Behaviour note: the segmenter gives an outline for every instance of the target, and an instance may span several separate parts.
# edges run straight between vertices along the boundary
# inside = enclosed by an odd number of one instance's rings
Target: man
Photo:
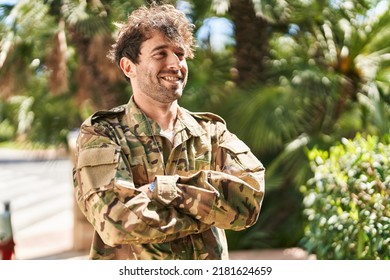
[[[224,229],[242,230],[251,226],[257,221],[264,194],[264,167],[244,143],[228,131],[222,118],[209,113],[192,113],[179,106],[178,102],[187,81],[188,73],[186,58],[193,58],[193,43],[192,26],[183,14],[170,5],[154,5],[134,11],[120,30],[118,38],[109,55],[120,67],[131,84],[133,94],[128,104],[107,111],[95,113],[82,124],[78,142],[74,175],[76,199],[80,208],[95,230],[90,255],[90,259],[228,259],[227,244]]]

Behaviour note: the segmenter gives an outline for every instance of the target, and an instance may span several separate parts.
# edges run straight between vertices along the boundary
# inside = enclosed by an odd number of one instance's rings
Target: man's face
[[[148,96],[156,101],[163,103],[170,103],[180,98],[187,81],[188,75],[188,67],[186,61],[184,50],[176,45],[165,37],[162,33],[154,32],[151,38],[142,43],[140,51],[139,63],[134,65],[135,69],[135,75],[131,78],[134,94],[140,93]]]

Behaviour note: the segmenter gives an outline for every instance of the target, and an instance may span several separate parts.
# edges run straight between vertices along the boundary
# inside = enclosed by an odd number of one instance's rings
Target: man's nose
[[[180,58],[177,54],[173,53],[172,53],[168,55],[167,64],[169,69],[177,69],[177,70],[182,68],[183,66],[183,59]]]

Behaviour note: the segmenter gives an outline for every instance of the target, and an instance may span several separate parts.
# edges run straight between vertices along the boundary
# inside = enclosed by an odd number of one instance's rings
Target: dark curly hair
[[[109,52],[108,56],[114,63],[119,64],[122,57],[128,57],[134,64],[139,62],[140,47],[143,42],[151,38],[153,32],[158,31],[164,34],[169,39],[184,49],[186,57],[193,58],[194,54],[194,40],[193,33],[194,25],[189,22],[184,13],[178,10],[173,6],[168,4],[160,5],[153,3],[148,7],[144,6],[134,11],[129,15],[127,23],[119,23],[119,33],[116,41]]]

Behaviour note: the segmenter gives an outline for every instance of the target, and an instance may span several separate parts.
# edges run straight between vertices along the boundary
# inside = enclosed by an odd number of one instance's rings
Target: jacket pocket
[[[80,174],[80,178],[79,187],[83,197],[86,199],[93,193],[105,190],[112,188],[120,157],[120,148],[112,146],[106,147],[94,147],[85,149],[80,151],[77,162],[77,168]]]
[[[250,149],[242,140],[236,139],[237,140],[230,141],[220,144],[220,148],[227,154],[224,156],[225,160],[225,169],[230,169],[233,165],[237,166],[234,168],[240,167],[243,171],[252,172],[257,171],[265,169],[262,164],[253,154]]]

